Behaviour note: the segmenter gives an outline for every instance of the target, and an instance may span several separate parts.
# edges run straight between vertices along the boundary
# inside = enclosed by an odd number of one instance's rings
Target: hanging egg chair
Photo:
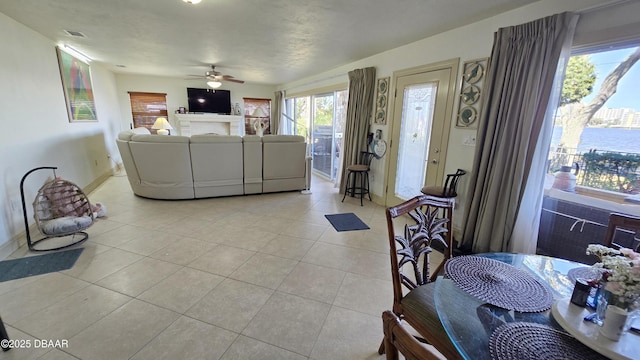
[[[88,234],[83,231],[92,225],[94,221],[94,215],[88,198],[77,185],[67,180],[57,177],[55,171],[56,167],[39,167],[31,170],[23,176],[20,186],[27,242],[29,249],[33,251],[47,251],[63,249],[83,242],[88,239]],[[31,240],[23,186],[27,176],[40,169],[53,169],[54,178],[46,182],[38,191],[33,204],[33,214],[37,228],[44,237],[35,241]],[[48,243],[55,244],[48,247],[36,245],[50,239],[58,239]]]

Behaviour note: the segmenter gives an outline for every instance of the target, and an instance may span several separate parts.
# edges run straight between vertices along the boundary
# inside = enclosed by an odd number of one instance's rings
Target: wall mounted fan
[[[242,84],[245,81],[234,78],[234,76],[222,74],[221,72],[215,70],[215,65],[211,65],[211,70],[206,71],[204,75],[187,75],[191,77],[188,79],[205,79],[208,85],[213,88],[217,88],[221,86],[222,82],[225,81],[233,82]]]

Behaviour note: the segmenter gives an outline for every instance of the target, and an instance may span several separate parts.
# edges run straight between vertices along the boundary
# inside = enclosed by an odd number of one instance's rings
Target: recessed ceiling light
[[[197,4],[201,2],[201,0],[182,0],[186,3],[193,4]]]

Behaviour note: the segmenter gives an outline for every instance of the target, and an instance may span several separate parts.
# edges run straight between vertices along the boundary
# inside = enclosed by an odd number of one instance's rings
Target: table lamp
[[[167,120],[166,118],[160,117],[161,118],[157,118],[152,128],[153,129],[157,130],[157,134],[160,135],[169,135],[169,131],[167,130],[173,129],[173,128]]]

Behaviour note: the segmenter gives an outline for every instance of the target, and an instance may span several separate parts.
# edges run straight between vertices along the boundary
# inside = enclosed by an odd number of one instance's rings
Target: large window
[[[592,264],[593,260],[585,251],[588,244],[604,242],[610,213],[621,213],[640,217],[640,98],[637,94],[637,85],[640,81],[640,43],[633,46],[592,48],[570,57],[564,81],[560,105],[556,113],[554,130],[549,154],[547,179],[538,239],[538,252]],[[638,245],[633,233],[618,231],[615,238],[617,242],[627,247],[634,247]]]
[[[558,108],[550,153],[549,172],[554,173],[562,170],[561,166],[571,166],[576,177],[577,191],[586,188],[599,190],[603,197],[609,194],[613,198],[640,193],[640,98],[637,94],[637,85],[640,81],[640,47],[628,47],[623,49],[605,50],[595,49],[588,53],[572,56],[568,65],[562,93],[561,104]]]
[[[287,127],[290,133],[304,136],[311,145],[310,151],[313,159],[312,164],[314,172],[331,180],[336,180],[339,171],[339,167],[343,133],[346,116],[347,90],[341,90],[318,94],[288,98],[285,102],[286,117],[291,121]]]

